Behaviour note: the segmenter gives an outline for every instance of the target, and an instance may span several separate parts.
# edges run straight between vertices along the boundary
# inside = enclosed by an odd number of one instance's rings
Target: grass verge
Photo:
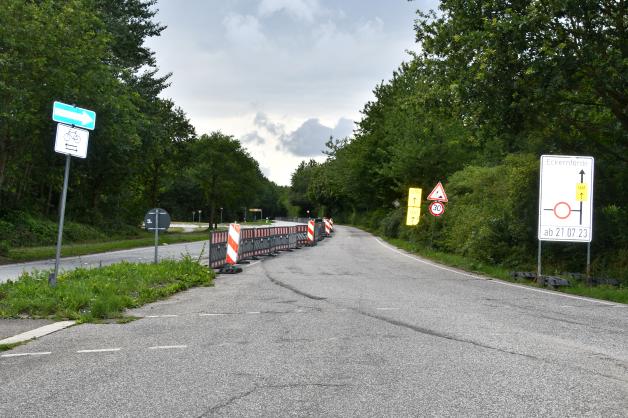
[[[384,237],[372,231],[369,231],[392,245],[423,257],[448,266],[459,268],[463,270],[488,276],[515,283],[527,285],[535,287],[541,287],[534,282],[527,282],[517,281],[512,278],[510,274],[512,270],[505,267],[482,263],[459,255],[451,254],[420,247],[410,242],[399,239]],[[583,283],[577,282],[568,287],[561,287],[555,290],[566,293],[598,299],[621,303],[628,304],[628,288],[624,287],[606,286],[600,286],[590,287]]]
[[[211,286],[215,275],[213,270],[203,267],[189,257],[179,261],[165,260],[158,264],[138,264],[125,262],[105,267],[93,269],[80,268],[60,275],[55,289],[48,286],[48,272],[25,273],[17,281],[0,284],[0,318],[10,318],[27,316],[33,318],[71,319],[80,322],[96,322],[112,319],[125,321],[124,310],[141,306],[195,286]]]
[[[64,244],[62,247],[62,257],[77,256],[96,253],[145,247],[154,245],[154,236],[150,235],[142,238],[102,242],[98,242],[74,244]],[[56,246],[43,246],[41,247],[23,247],[10,249],[8,255],[4,260],[5,263],[10,262],[23,262],[55,258]],[[208,231],[203,232],[185,233],[168,233],[160,235],[159,240],[160,244],[174,244],[178,243],[200,241],[208,239]]]
[[[17,347],[24,344],[29,341],[24,341],[22,342],[18,342],[10,344],[0,344],[0,352],[7,351]]]

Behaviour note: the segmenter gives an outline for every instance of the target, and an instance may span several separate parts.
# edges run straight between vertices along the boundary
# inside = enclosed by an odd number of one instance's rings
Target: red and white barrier
[[[309,244],[314,244],[315,235],[315,220],[309,220],[308,223],[307,235],[307,239]]]
[[[331,234],[332,226],[330,220],[330,219],[325,218],[323,219],[325,227],[325,232],[326,236],[330,236]]]
[[[240,225],[234,223],[229,226],[227,246],[226,263],[233,265],[237,263],[238,259],[238,254],[240,239]]]

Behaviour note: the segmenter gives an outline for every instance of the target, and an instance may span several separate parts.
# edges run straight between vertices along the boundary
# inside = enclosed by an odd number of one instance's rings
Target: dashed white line
[[[202,313],[198,315],[201,316],[225,316],[230,314],[224,313]]]
[[[167,318],[178,317],[178,315],[149,315],[144,318]]]
[[[253,311],[249,312],[246,312],[246,314],[261,314],[261,312],[257,311]]]
[[[30,353],[26,353],[8,354],[0,355],[0,357],[7,358],[12,357],[31,356],[38,356],[49,355],[52,353],[50,352],[34,352]]]
[[[111,352],[116,352],[121,350],[121,348],[105,348],[103,349],[82,350],[78,350],[77,353],[92,353]]]
[[[149,350],[172,349],[182,349],[187,348],[187,345],[171,345],[167,346],[157,346],[149,347]]]

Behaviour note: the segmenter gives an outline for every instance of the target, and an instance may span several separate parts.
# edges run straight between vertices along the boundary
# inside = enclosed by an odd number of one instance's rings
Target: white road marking
[[[246,312],[246,314],[258,314],[262,313],[257,311],[254,311],[250,312]]]
[[[491,283],[514,287],[524,290],[537,292],[555,296],[559,296],[572,299],[585,301],[614,307],[623,306],[614,303],[566,294],[517,284],[503,281],[496,279],[492,279],[490,280],[482,276],[462,272],[427,261],[418,258],[400,251],[384,243],[379,238],[374,238],[381,246],[408,258],[433,267],[460,275],[477,279],[485,280]]]
[[[165,318],[178,317],[178,315],[174,315],[170,314],[172,315],[151,315],[144,317],[147,318]]]
[[[33,352],[31,353],[24,353],[12,354],[8,354],[0,355],[0,357],[8,358],[11,357],[32,356],[39,356],[48,355],[52,353],[50,352]]]
[[[198,315],[201,316],[225,316],[230,314],[224,313],[202,313]]]
[[[157,346],[149,347],[150,350],[167,349],[182,349],[187,348],[187,345],[172,345],[168,346]]]
[[[399,310],[399,308],[382,307],[378,307],[378,308],[375,309],[377,310],[386,311]]]
[[[78,350],[77,353],[92,353],[111,352],[116,352],[121,350],[121,348],[106,348],[104,349],[83,350]]]

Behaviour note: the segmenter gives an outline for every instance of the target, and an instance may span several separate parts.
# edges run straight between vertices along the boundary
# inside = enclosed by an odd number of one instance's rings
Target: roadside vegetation
[[[0,284],[0,318],[18,318],[25,317],[34,318],[69,319],[81,322],[96,322],[108,320],[126,321],[133,318],[124,317],[125,309],[135,308],[154,301],[166,298],[175,293],[197,286],[211,286],[215,275],[212,269],[201,266],[197,261],[187,257],[180,261],[165,260],[157,264],[122,263],[100,268],[88,269],[81,268],[60,274],[56,288],[48,285],[48,272],[25,273],[18,280]]]
[[[221,132],[197,133],[183,110],[162,94],[170,82],[170,74],[160,74],[155,55],[145,44],[149,38],[160,36],[165,27],[156,20],[158,3],[154,0],[43,0],[39,1],[3,0],[0,9],[0,138],[0,256],[15,254],[11,250],[23,247],[54,245],[64,172],[64,156],[54,152],[52,143],[57,125],[51,119],[52,101],[57,100],[95,111],[97,115],[96,128],[91,132],[87,158],[72,160],[67,201],[64,243],[78,243],[138,238],[137,228],[147,210],[156,207],[167,209],[173,219],[202,219],[213,225],[221,214],[225,220],[242,219],[244,208],[261,208],[266,216],[286,215],[285,198],[288,188],[278,186],[264,176],[258,164],[237,139]],[[59,39],[73,39],[61,47]]]
[[[618,280],[625,290],[628,285],[628,95],[626,88],[625,7],[622,2],[606,3],[599,0],[524,2],[514,8],[510,3],[482,0],[475,2],[440,2],[440,13],[418,13],[414,31],[421,50],[402,63],[390,80],[375,86],[373,100],[365,104],[353,138],[329,139],[326,162],[303,161],[292,177],[290,201],[302,213],[311,208],[319,216],[330,216],[339,222],[363,226],[390,239],[399,239],[422,253],[437,253],[468,260],[469,266],[486,266],[505,271],[536,271],[539,180],[539,159],[542,154],[594,156],[595,168],[592,256],[592,276]],[[543,274],[585,273],[587,244],[543,242]],[[444,214],[439,219],[429,215],[426,201],[422,203],[420,224],[412,228],[404,225],[409,186],[422,188],[424,198],[440,180],[449,198]],[[582,289],[577,286],[564,290],[594,295],[608,293],[603,288]]]
[[[399,248],[444,265],[454,267],[469,272],[476,273],[506,281],[536,287],[541,287],[533,280],[514,279],[512,275],[513,271],[503,266],[481,262],[472,258],[446,252],[439,251],[398,238],[389,238],[380,233],[380,237],[389,243]],[[554,289],[565,293],[628,304],[628,286],[622,284],[618,286],[610,285],[588,286],[583,278],[576,280],[572,277],[556,271],[555,275],[568,279],[571,286],[561,286]],[[375,233],[378,231],[369,231]]]

